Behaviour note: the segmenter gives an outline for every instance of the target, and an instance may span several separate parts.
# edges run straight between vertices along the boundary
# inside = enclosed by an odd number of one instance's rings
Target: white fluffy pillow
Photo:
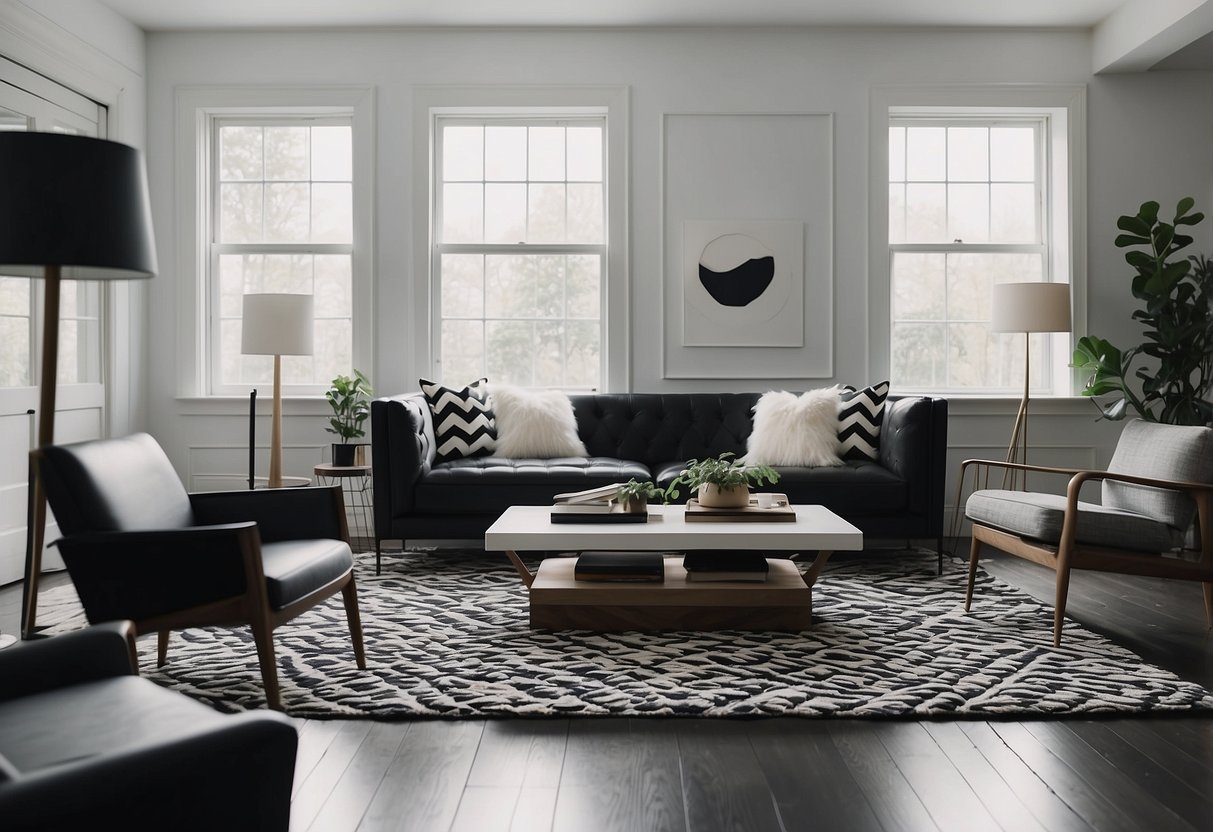
[[[840,389],[834,387],[809,391],[800,396],[787,392],[769,392],[762,395],[754,408],[753,430],[747,441],[747,463],[804,467],[841,466],[838,410]]]
[[[496,422],[497,436],[496,456],[508,458],[547,458],[588,456],[588,451],[579,438],[575,417],[571,402],[566,394],[557,390],[530,390],[504,384],[491,384],[490,390]]]

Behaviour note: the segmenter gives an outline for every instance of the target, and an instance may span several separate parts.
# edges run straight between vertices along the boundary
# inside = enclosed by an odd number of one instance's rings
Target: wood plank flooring
[[[1072,830],[1076,831],[1213,830],[1213,717],[1045,721],[671,720],[604,719],[368,722],[299,720],[300,740],[292,814],[292,830],[472,830],[480,832],[683,830],[687,832],[831,830]],[[1213,637],[1205,630],[1200,585],[1084,572],[1072,577],[1070,617],[1182,676],[1213,688]],[[990,571],[1052,604],[1052,572],[1022,561],[994,555],[983,561]],[[0,632],[16,630],[20,602],[17,587],[0,589]],[[48,575],[46,586],[65,579]]]

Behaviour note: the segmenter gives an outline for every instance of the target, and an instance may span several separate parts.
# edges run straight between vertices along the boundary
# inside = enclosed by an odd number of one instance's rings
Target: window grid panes
[[[435,161],[435,254],[437,329],[435,347],[441,379],[459,385],[484,376],[496,381],[536,387],[595,389],[601,385],[603,360],[603,281],[605,268],[604,119],[493,119],[445,118],[438,121]]]
[[[1024,334],[990,332],[992,286],[996,283],[1050,280],[1047,224],[1044,209],[1046,188],[1043,143],[1044,119],[940,119],[892,118],[889,130],[889,234],[892,296],[891,377],[898,389],[941,392],[1006,393],[1023,391]],[[1051,387],[1050,337],[1033,333],[1030,338],[1032,389],[1046,391]]]
[[[353,191],[352,118],[341,117],[318,119],[248,118],[215,120],[213,139],[213,243],[211,248],[212,392],[231,392],[233,388],[271,382],[274,357],[240,354],[243,295],[251,293],[297,293],[314,295],[314,355],[282,357],[283,385],[307,393],[326,385],[335,375],[351,373],[353,365]]]

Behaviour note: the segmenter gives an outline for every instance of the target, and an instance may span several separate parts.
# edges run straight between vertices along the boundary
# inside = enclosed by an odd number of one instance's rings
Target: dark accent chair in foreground
[[[969,467],[982,466],[1065,475],[1070,477],[1066,496],[1006,490],[977,490],[966,500],[965,515],[974,524],[965,609],[970,609],[980,549],[983,543],[1056,570],[1054,645],[1059,647],[1071,569],[1086,569],[1203,582],[1206,622],[1213,628],[1213,429],[1152,423],[1136,420],[1126,423],[1107,471],[1072,470],[981,460],[967,460],[961,465],[961,484]],[[1195,512],[1202,549],[1197,562],[1163,554],[1181,547]],[[1102,505],[1079,502],[1080,488],[1089,481],[1102,481]]]
[[[0,826],[5,832],[96,829],[287,830],[297,741],[296,729],[285,716],[262,711],[227,716],[137,676],[131,623],[114,622],[0,651]]]
[[[39,470],[49,502],[63,534],[58,545],[90,623],[129,618],[139,634],[158,632],[158,663],[165,664],[170,631],[188,627],[248,624],[253,630],[268,707],[281,709],[272,630],[341,591],[358,668],[366,668],[351,550],[340,487],[283,489],[187,494],[161,447],[148,434],[48,447],[38,451]]]

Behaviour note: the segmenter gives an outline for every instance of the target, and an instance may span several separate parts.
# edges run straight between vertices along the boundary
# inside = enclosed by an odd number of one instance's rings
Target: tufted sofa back
[[[636,460],[649,466],[716,455],[729,451],[741,456],[752,428],[752,409],[759,397],[757,393],[677,394],[587,394],[571,396],[580,436],[591,456]]]

